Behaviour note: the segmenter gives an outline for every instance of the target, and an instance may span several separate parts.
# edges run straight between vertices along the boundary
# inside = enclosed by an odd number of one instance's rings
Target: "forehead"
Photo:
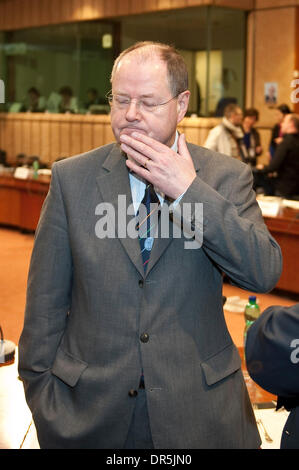
[[[245,116],[245,118],[243,119],[256,120],[256,116],[252,114],[253,115],[249,115]]]
[[[117,65],[113,78],[112,87],[130,89],[134,88],[139,91],[143,90],[146,92],[154,92],[158,89],[169,89],[167,70],[166,62],[163,62],[155,53],[147,57],[135,51],[124,56]]]

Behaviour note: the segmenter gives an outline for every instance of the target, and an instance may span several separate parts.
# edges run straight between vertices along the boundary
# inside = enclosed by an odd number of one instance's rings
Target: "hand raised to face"
[[[178,139],[178,151],[176,152],[166,145],[146,135],[134,131],[131,135],[124,134],[120,136],[121,147],[128,157],[126,163],[129,169],[138,175],[151,183],[161,192],[174,199],[176,199],[187,190],[196,176],[196,172],[194,168],[193,162],[187,147],[184,134],[181,134]]]

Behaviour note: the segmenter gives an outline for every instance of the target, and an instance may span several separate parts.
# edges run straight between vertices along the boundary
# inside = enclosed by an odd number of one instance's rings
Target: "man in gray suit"
[[[123,52],[116,61],[112,73],[111,118],[112,128],[117,142],[54,164],[50,189],[39,221],[30,268],[24,327],[19,344],[20,356],[19,370],[42,448],[145,448],[168,449],[209,448],[259,448],[260,439],[242,373],[240,358],[226,326],[222,304],[222,281],[224,272],[234,284],[251,291],[264,292],[274,287],[281,273],[281,251],[265,226],[252,189],[252,175],[248,166],[238,161],[186,142],[175,130],[187,111],[189,96],[186,66],[181,56],[170,46],[142,42]],[[142,253],[138,237],[124,231],[124,226],[137,228],[135,217],[144,194],[153,185],[162,211],[157,228],[164,224],[168,209],[169,235],[148,236]],[[178,236],[177,230],[190,224],[185,236]],[[197,217],[198,208],[203,207],[203,217]],[[144,261],[143,253],[151,255]]]

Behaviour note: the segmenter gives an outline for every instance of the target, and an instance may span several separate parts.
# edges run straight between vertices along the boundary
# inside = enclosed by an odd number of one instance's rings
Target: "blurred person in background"
[[[267,191],[268,195],[276,195],[284,198],[293,199],[297,199],[299,196],[299,115],[295,114],[287,114],[282,121],[281,128],[283,135],[282,141],[277,147],[273,157],[269,164],[265,166],[261,165],[257,165],[257,172],[254,173],[256,177],[262,176],[261,177],[260,181],[271,185],[272,189],[269,194],[269,190]]]
[[[276,108],[276,118],[277,122],[272,129],[271,140],[270,139],[269,150],[270,158],[273,158],[276,149],[278,145],[282,142],[283,134],[281,126],[285,116],[291,113],[289,106],[285,104],[282,104]]]
[[[46,101],[44,97],[42,97],[38,89],[34,87],[32,87],[28,90],[27,94],[28,98],[27,103],[22,106],[21,112],[26,112],[37,113],[44,112],[46,108]]]
[[[212,129],[211,129],[205,142],[204,147],[240,160],[246,162],[247,156],[247,150],[244,143],[244,133],[242,129],[243,111],[237,104],[230,104],[225,107],[224,114],[221,123]]]
[[[102,103],[98,96],[98,91],[94,88],[90,88],[87,92],[87,102],[85,103],[85,107],[87,110],[91,107],[90,106],[101,104],[106,104],[106,102]]]
[[[59,113],[77,113],[78,109],[76,97],[74,97],[72,88],[68,86],[63,86],[59,91],[60,97],[61,95],[61,100],[59,104]]]
[[[242,126],[244,134],[244,143],[247,150],[247,159],[246,163],[248,163],[253,167],[255,167],[257,162],[257,158],[262,152],[261,141],[259,133],[254,126],[257,122],[259,118],[259,112],[255,108],[245,109],[244,116]]]

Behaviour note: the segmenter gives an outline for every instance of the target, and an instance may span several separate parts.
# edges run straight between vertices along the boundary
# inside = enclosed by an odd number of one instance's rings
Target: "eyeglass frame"
[[[151,112],[155,110],[157,108],[161,106],[163,106],[167,104],[178,97],[178,96],[188,90],[185,90],[178,93],[178,94],[166,101],[165,102],[149,106],[153,109],[146,109],[145,111]],[[127,109],[130,105],[133,100],[135,100],[136,104],[140,110],[140,101],[143,101],[141,100],[137,100],[133,98],[128,98],[128,103],[125,104],[123,109]],[[113,95],[110,90],[106,95],[106,97],[110,106],[112,107],[113,105],[112,101],[114,96],[122,96],[120,95]]]

